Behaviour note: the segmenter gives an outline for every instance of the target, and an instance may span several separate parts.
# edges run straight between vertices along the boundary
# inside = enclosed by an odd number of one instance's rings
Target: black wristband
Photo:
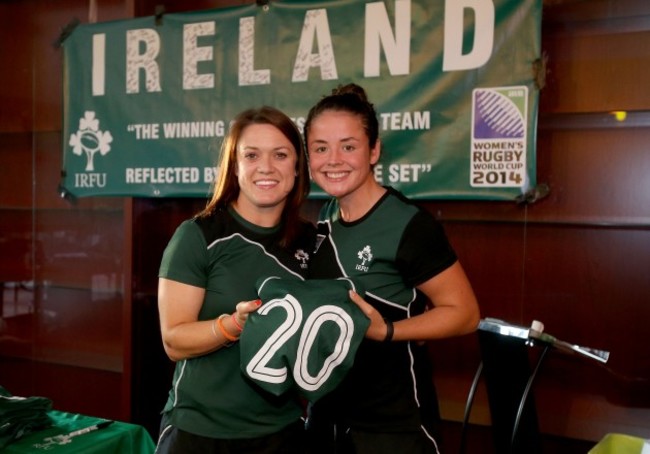
[[[386,326],[387,329],[385,338],[384,338],[383,342],[391,342],[393,337],[394,332],[394,328],[393,323],[392,321],[388,319],[384,319]]]

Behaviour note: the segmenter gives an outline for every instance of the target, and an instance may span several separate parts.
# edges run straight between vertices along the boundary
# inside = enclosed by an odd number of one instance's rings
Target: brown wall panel
[[[605,23],[615,20],[619,20],[637,18],[642,19],[638,22],[643,22],[644,16],[648,14],[650,10],[648,3],[644,0],[543,0],[544,9],[543,13],[543,17],[545,28],[552,27],[560,27],[569,28],[570,25],[578,25],[582,23],[590,24],[597,23]]]
[[[195,214],[205,206],[205,199],[187,198],[153,199],[137,198],[133,204],[133,315],[133,359],[132,368],[133,404],[132,415],[135,421],[143,425],[153,434],[157,433],[160,421],[160,412],[164,406],[170,389],[174,364],[165,354],[160,333],[157,300],[158,270],[164,249],[178,225]]]
[[[431,211],[446,220],[502,221],[513,222],[543,222],[592,225],[631,226],[641,227],[650,225],[650,161],[648,146],[650,139],[650,128],[636,127],[632,128],[621,127],[617,128],[557,129],[546,128],[539,131],[537,149],[537,184],[548,184],[550,191],[547,197],[531,205],[519,205],[514,202],[436,202]]]
[[[483,223],[472,223],[452,222],[445,225],[446,231],[471,282],[480,304],[483,317],[499,317],[516,322],[521,320],[523,307],[523,274],[525,270],[523,263],[527,246],[524,228],[519,224]]]
[[[121,213],[122,201],[115,199],[86,199],[71,203],[62,199],[57,190],[61,172],[62,50],[53,46],[62,29],[76,17],[88,17],[89,3],[82,1],[59,1],[56,8],[42,2],[25,1],[0,3],[0,18],[4,40],[0,40],[0,54],[4,59],[0,90],[3,107],[0,111],[0,205],[1,209],[0,251],[4,260],[0,266],[0,282],[7,283],[2,291],[3,326],[0,330],[0,349],[3,354],[0,366],[3,384],[16,393],[53,396],[57,408],[82,411],[116,417],[120,410],[121,372],[123,365],[123,253],[124,221]],[[28,368],[5,362],[7,359],[20,357],[35,361]],[[89,385],[114,390],[88,398],[85,394]],[[101,11],[106,11],[108,2],[99,2]],[[13,385],[30,385],[27,389],[14,389]],[[63,365],[81,366],[69,368]]]
[[[31,131],[33,119],[33,106],[31,102],[26,102],[32,99],[32,70],[33,28],[31,21],[34,11],[34,2],[0,2],[0,29],[3,37],[0,41],[0,56],[3,67],[0,86],[0,97],[2,101],[2,107],[0,111],[0,133]]]
[[[27,210],[2,210],[0,217],[0,257],[5,258],[0,261],[0,283],[17,281],[30,280],[33,275],[34,258],[32,253],[33,249],[31,226],[32,212]]]
[[[34,361],[26,361],[22,359],[2,358],[0,377],[3,381],[2,386],[14,395],[23,396],[39,395],[47,397],[53,401],[53,406],[57,410],[96,416],[109,419],[122,420],[123,416],[120,412],[120,402],[111,390],[119,390],[121,374],[85,368],[80,368]]]
[[[124,238],[121,212],[111,211],[89,211],[85,210],[61,212],[55,211],[40,211],[35,220],[37,236],[35,248],[39,252],[38,277],[45,280],[58,287],[84,288],[92,288],[93,280],[100,281],[105,277],[108,284],[107,289],[112,290],[122,287]]]
[[[495,317],[528,327],[534,319],[544,322],[547,332],[564,341],[611,352],[610,360],[606,366],[588,359],[555,351],[542,369],[535,390],[544,404],[538,409],[542,426],[550,433],[597,440],[603,427],[618,427],[625,432],[647,433],[647,429],[639,430],[638,426],[650,428],[650,362],[643,339],[650,313],[650,277],[638,268],[650,269],[650,229],[622,229],[610,227],[531,222],[524,223],[476,222],[446,222],[446,228],[477,294],[483,317]],[[469,390],[472,376],[478,364],[475,339],[469,338],[433,343],[432,350],[441,396],[443,415],[454,420],[462,417],[461,401]],[[484,397],[477,402],[478,423],[489,423]],[[553,415],[564,414],[569,430],[565,433]],[[592,399],[596,409],[585,408]],[[632,412],[625,412],[625,407],[638,407]]]
[[[73,207],[70,202],[62,198],[62,194],[59,188],[63,166],[63,143],[60,130],[55,132],[44,132],[34,133],[32,146],[34,150],[34,173],[40,177],[34,183],[35,199],[34,203],[41,209],[56,208],[56,209],[67,210]],[[80,199],[75,201],[74,208],[80,208],[91,206],[95,203],[91,200]]]
[[[650,79],[650,67],[642,62],[650,58],[650,49],[646,46],[639,48],[638,44],[650,41],[650,30],[641,32],[606,34],[575,34],[567,45],[567,37],[563,35],[550,37],[544,41],[544,49],[548,56],[548,86],[544,89],[553,92],[553,96],[542,100],[545,109],[552,112],[606,112],[612,110],[645,110],[650,103],[650,90],[645,89],[644,81]]]
[[[34,158],[32,152],[32,135],[28,133],[0,133],[0,195],[0,208],[4,210],[15,208],[31,209],[33,192],[32,173]],[[5,213],[0,213],[0,219],[4,218]],[[0,130],[2,123],[0,119]]]
[[[646,357],[644,344],[635,341],[643,336],[645,322],[650,316],[650,306],[645,304],[650,293],[650,280],[635,271],[639,264],[645,263],[650,264],[650,231],[628,231],[604,228],[572,228],[549,226],[531,226],[527,234],[528,240],[525,282],[525,313],[529,321],[535,318],[544,321],[547,330],[561,338],[584,345],[611,351],[610,368],[626,373],[636,373],[640,376],[650,377],[650,358]]]
[[[123,371],[122,355],[123,343],[122,312],[115,309],[121,307],[124,296],[116,291],[77,290],[47,287],[40,290],[35,304],[38,327],[35,334],[33,354],[35,359],[63,365],[69,365],[119,373]]]
[[[650,173],[650,155],[647,150],[650,137],[650,128],[613,128],[607,129],[567,130],[544,130],[539,133],[538,156],[538,180],[550,184],[549,198],[530,208],[535,219],[550,221],[631,225],[650,225],[650,181],[647,177]],[[533,214],[539,210],[539,215]]]
[[[162,6],[166,12],[179,12],[203,10],[250,4],[254,4],[256,0],[193,0],[190,2],[183,0],[143,0],[135,2],[135,16],[149,16],[154,15],[156,11],[156,7]]]
[[[593,0],[587,1],[546,2],[552,5],[544,9],[542,40],[542,48],[548,59],[547,83],[540,104],[544,112],[606,112],[614,110],[647,110],[650,103],[650,93],[645,82],[650,77],[650,66],[646,63],[650,58],[650,47],[639,44],[650,41],[650,27],[647,20],[650,15],[650,3],[640,0],[613,1],[609,0]]]

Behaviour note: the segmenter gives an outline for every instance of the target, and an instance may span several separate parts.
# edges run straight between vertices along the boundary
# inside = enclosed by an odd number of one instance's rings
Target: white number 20
[[[293,377],[297,385],[306,390],[311,391],[318,390],[328,379],[336,367],[342,363],[349,352],[350,344],[354,331],[354,324],[350,315],[341,308],[334,305],[322,305],[315,309],[305,321],[300,334],[293,373]],[[263,316],[273,310],[282,309],[286,312],[286,318],[270,336],[246,366],[246,370],[250,377],[258,380],[276,384],[284,383],[287,378],[288,372],[286,367],[274,368],[267,365],[281,348],[300,330],[303,317],[303,311],[301,305],[294,296],[287,294],[284,298],[272,300],[263,305],[257,312]],[[313,375],[307,370],[309,356],[322,325],[327,322],[334,322],[339,328],[339,335],[330,354],[324,359],[321,367],[317,374]]]

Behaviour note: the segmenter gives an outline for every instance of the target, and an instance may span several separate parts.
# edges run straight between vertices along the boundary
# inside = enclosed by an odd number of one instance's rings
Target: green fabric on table
[[[35,396],[31,397],[26,397],[14,396],[6,389],[0,386],[0,449],[29,434],[52,425],[52,421],[46,413],[52,409],[52,402],[49,398]]]
[[[111,453],[120,454],[136,453],[141,454],[149,454],[154,452],[155,446],[148,432],[141,426],[117,421],[113,422],[100,418],[56,411],[49,411],[48,416],[54,422],[52,426],[38,432],[30,434],[7,446],[1,453],[6,454],[32,453],[45,452],[53,454],[60,453],[107,454]],[[88,428],[93,430],[77,433]]]

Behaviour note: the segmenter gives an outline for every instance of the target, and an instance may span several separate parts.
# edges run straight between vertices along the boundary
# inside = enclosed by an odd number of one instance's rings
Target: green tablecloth
[[[116,421],[109,424],[104,427],[81,434],[75,434],[75,432],[103,423],[104,419],[56,411],[51,411],[47,413],[53,420],[53,426],[48,428],[25,436],[7,446],[2,450],[2,454],[35,453],[46,452],[54,454],[61,453],[106,454],[110,453],[121,454],[149,454],[154,452],[155,446],[149,434],[142,426]]]

